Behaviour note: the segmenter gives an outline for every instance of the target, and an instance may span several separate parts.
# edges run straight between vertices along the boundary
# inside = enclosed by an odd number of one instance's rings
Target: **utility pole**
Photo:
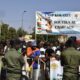
[[[24,18],[23,20],[24,14],[28,11],[23,11],[22,14],[21,25],[22,30],[23,28],[23,24]]]

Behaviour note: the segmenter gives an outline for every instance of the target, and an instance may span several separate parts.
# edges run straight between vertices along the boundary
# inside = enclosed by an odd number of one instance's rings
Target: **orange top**
[[[30,56],[31,55],[33,51],[32,51],[31,47],[28,47],[26,51],[27,56]]]
[[[31,47],[28,47],[26,51],[26,55],[28,56],[32,55],[35,51],[40,50],[37,48],[34,50],[31,49]]]

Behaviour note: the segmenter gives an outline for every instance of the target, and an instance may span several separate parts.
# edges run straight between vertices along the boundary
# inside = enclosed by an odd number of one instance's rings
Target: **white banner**
[[[80,11],[62,11],[48,12],[43,12],[37,11],[36,14],[36,34],[80,34]]]

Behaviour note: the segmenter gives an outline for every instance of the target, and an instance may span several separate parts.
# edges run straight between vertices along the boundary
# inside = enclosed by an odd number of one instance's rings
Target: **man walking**
[[[24,63],[24,60],[22,55],[18,54],[17,50],[19,49],[19,44],[20,44],[19,40],[13,41],[15,40],[11,40],[10,43],[10,49],[5,55],[4,60],[5,62],[4,63],[6,67],[7,73],[6,77],[7,79],[5,80],[20,80],[21,74],[21,70]]]
[[[80,61],[80,52],[75,49],[75,45],[76,39],[69,38],[65,45],[67,49],[62,52],[61,57],[61,61],[63,68],[63,80],[79,80],[78,76]]]

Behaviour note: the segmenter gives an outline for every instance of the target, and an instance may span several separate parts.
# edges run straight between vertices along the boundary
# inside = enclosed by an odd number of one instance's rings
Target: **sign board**
[[[80,34],[80,11],[62,11],[48,12],[43,12],[37,11],[36,14],[36,34],[55,34],[53,35],[60,34]]]
[[[53,58],[50,58],[50,80],[62,80],[63,71],[63,67],[60,65],[60,61],[57,60]]]

